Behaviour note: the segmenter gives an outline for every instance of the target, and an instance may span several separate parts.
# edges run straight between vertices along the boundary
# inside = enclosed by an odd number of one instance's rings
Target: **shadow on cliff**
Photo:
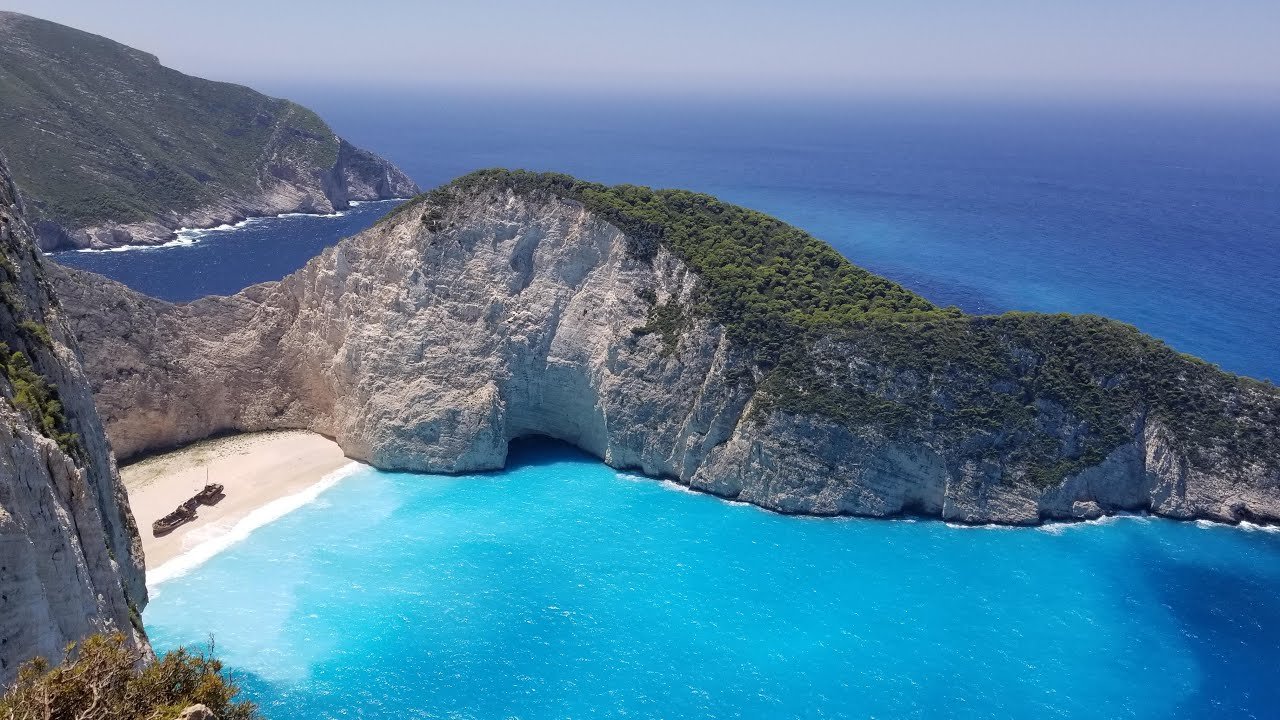
[[[1242,563],[1231,567],[1218,567],[1172,557],[1158,547],[1147,548],[1145,569],[1148,582],[1156,596],[1170,612],[1182,632],[1182,641],[1191,653],[1199,671],[1199,686],[1182,704],[1175,716],[1190,718],[1272,718],[1280,707],[1280,683],[1276,683],[1276,669],[1280,664],[1280,596],[1275,592],[1276,568],[1280,568],[1280,537],[1268,538],[1254,573]]]

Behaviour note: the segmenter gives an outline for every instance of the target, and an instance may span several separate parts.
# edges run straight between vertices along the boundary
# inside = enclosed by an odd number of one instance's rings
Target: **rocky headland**
[[[11,683],[22,663],[38,655],[58,663],[67,644],[94,633],[121,632],[133,647],[149,652],[138,613],[147,603],[141,543],[67,320],[45,276],[43,263],[4,163],[0,157],[0,371],[0,556],[0,688]]]
[[[188,76],[163,66],[155,56],[85,32],[16,13],[0,12],[0,149],[5,152],[42,250],[166,243],[178,228],[208,228],[253,217],[293,212],[326,213],[347,208],[351,201],[412,196],[419,189],[393,164],[338,137],[313,111],[294,103],[266,96],[245,87]]]
[[[935,306],[891,282],[853,266],[828,246],[772,218],[693,193],[595,185],[556,175],[484,170],[426,194],[282,280],[181,305],[160,302],[93,274],[59,268],[54,279],[79,340],[108,436],[122,458],[223,432],[303,427],[335,438],[349,456],[386,469],[452,472],[502,468],[510,440],[539,434],[567,441],[615,466],[675,480],[692,488],[787,513],[881,516],[915,513],[961,522],[1026,524],[1128,511],[1224,521],[1280,520],[1280,391],[1173,351],[1130,326],[1098,317],[1020,313],[979,317]]]

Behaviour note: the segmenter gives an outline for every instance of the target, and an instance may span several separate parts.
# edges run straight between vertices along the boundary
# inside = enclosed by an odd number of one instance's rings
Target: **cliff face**
[[[147,640],[131,622],[131,609],[140,610],[147,602],[140,540],[64,314],[52,292],[2,159],[0,159],[0,356],[0,544],[0,686],[9,684],[21,663],[39,654],[58,662],[66,644],[94,632],[117,629],[145,648]]]
[[[971,318],[935,308],[880,279],[843,264],[841,274],[874,289],[872,305],[899,295],[919,322],[870,320],[802,336],[769,362],[744,327],[712,309],[722,287],[682,258],[696,256],[669,240],[646,244],[643,222],[552,193],[525,191],[499,184],[434,193],[319,256],[293,276],[230,296],[171,306],[88,273],[58,269],[55,281],[76,330],[110,439],[121,457],[226,431],[305,427],[335,437],[349,455],[387,469],[454,472],[502,468],[510,439],[537,434],[565,440],[616,466],[676,480],[693,488],[788,513],[886,515],[914,512],[965,522],[1035,523],[1047,518],[1086,518],[1121,510],[1144,510],[1179,518],[1280,520],[1280,442],[1275,437],[1280,397],[1273,389],[1180,357],[1130,328],[1099,319],[1034,316]],[[1168,422],[1154,391],[1133,383],[1156,359],[1181,369],[1168,379],[1210,399],[1214,431],[1202,438]],[[1070,356],[1071,348],[1110,333],[1155,359],[1131,360],[1119,351],[1095,368]],[[1091,395],[1077,407],[1054,395],[1048,380],[1065,358]],[[967,354],[950,359],[931,345],[940,332],[953,333],[1000,361],[978,368]],[[691,195],[711,219],[747,212]],[[782,372],[798,347],[808,374]],[[799,235],[774,221],[748,214],[746,222]],[[828,250],[814,255],[816,267],[844,263]],[[885,350],[901,340],[912,368]],[[919,358],[945,357],[927,368]],[[743,251],[738,264],[758,262]]]
[[[0,147],[6,152],[42,249],[164,243],[180,227],[211,227],[253,216],[345,209],[350,201],[410,196],[418,191],[414,183],[392,164],[341,139],[312,111],[288,101],[271,98],[244,87],[191,77],[162,66],[154,56],[94,35],[19,14],[0,12]]]

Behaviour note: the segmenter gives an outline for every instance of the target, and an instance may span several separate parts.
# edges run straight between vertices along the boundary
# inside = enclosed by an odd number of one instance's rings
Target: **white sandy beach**
[[[336,443],[320,435],[303,431],[283,431],[237,435],[204,441],[170,453],[154,456],[121,468],[121,474],[142,539],[148,572],[198,545],[225,534],[253,511],[278,499],[293,495],[315,485],[328,475],[350,463]],[[206,471],[208,481],[225,485],[225,497],[214,506],[200,506],[197,519],[160,538],[153,537],[151,524],[201,489],[206,484]]]

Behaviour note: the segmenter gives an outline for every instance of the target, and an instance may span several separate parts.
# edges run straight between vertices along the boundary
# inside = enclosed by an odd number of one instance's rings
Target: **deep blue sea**
[[[1280,110],[1019,106],[833,102],[578,99],[512,96],[495,98],[279,88],[280,92],[316,108],[343,135],[396,161],[426,188],[478,168],[500,166],[569,172],[587,179],[696,189],[776,215],[833,244],[856,263],[892,277],[938,302],[981,313],[1014,309],[1099,313],[1133,323],[1178,348],[1243,374],[1280,379]],[[58,260],[101,271],[160,297],[184,301],[208,292],[229,292],[301,266],[319,247],[375,220],[375,207],[334,223],[300,219],[217,234],[194,246],[119,254],[62,254]]]
[[[399,199],[359,203],[346,211],[325,215],[292,214],[276,217],[253,218],[232,226],[203,230],[182,230],[174,241],[161,246],[121,248],[105,251],[69,251],[52,254],[58,262],[98,272],[150,295],[173,301],[187,301],[210,295],[229,295],[253,284],[280,279],[299,268],[324,249],[367,228],[399,204]]]
[[[1034,529],[957,528],[940,522],[789,518],[617,472],[556,444],[517,445],[507,472],[455,477],[357,471],[304,505],[187,573],[157,584],[144,617],[153,642],[162,649],[215,641],[217,652],[271,720],[327,718],[1028,718],[1275,718],[1280,707],[1280,533],[1139,518]]]

